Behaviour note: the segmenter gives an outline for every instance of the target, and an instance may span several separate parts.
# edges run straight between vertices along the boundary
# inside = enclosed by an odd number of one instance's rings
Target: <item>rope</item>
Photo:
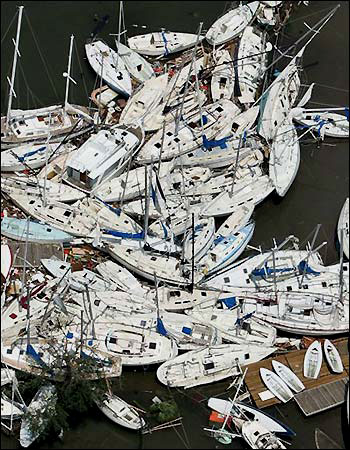
[[[34,41],[36,45],[40,56],[47,74],[52,87],[56,97],[56,99],[59,99],[56,89],[49,72],[48,67],[45,61],[38,45],[38,43],[34,34],[33,28],[32,27],[30,23],[28,15],[25,13],[26,19],[33,37]]]
[[[5,33],[1,40],[1,45],[2,45],[4,40],[6,37],[9,30],[11,26],[14,21],[14,20],[17,16],[18,14],[18,10],[17,12],[13,17],[9,25],[9,26],[5,32]]]

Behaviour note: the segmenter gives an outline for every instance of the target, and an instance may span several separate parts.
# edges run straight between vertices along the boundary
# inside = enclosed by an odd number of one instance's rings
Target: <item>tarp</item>
[[[30,343],[29,345],[27,345],[26,353],[30,356],[42,367],[46,367],[46,365],[42,359],[38,354],[34,348]]]
[[[216,147],[220,146],[219,147],[222,149],[228,148],[226,143],[228,139],[232,137],[231,135],[218,140],[208,140],[204,134],[202,138],[203,140],[203,144],[204,148],[208,149]]]
[[[279,273],[284,273],[294,271],[294,268],[287,267],[283,268],[279,268],[275,269],[268,267],[265,263],[264,267],[258,269],[258,268],[252,270],[251,275],[259,277],[264,277],[267,275],[273,275],[274,273],[278,274]]]
[[[243,321],[248,319],[255,313],[253,312],[247,314],[241,318],[239,319],[238,317],[235,323],[235,325],[240,325],[238,326],[242,325]]]
[[[183,327],[182,330],[182,332],[188,335],[192,335],[192,329],[188,327]]]

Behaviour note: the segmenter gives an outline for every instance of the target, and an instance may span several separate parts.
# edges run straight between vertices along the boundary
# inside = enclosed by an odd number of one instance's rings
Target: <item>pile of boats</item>
[[[71,40],[64,105],[32,110],[12,110],[12,101],[23,7],[20,7],[7,116],[1,117],[1,188],[3,197],[17,208],[16,216],[3,211],[1,225],[3,240],[1,248],[2,298],[2,363],[11,368],[36,375],[48,369],[52,381],[61,379],[68,367],[62,364],[64,352],[83,356],[95,367],[85,375],[90,379],[121,376],[123,366],[157,365],[156,377],[166,386],[188,388],[239,375],[241,367],[262,359],[278,351],[280,330],[300,335],[327,336],[349,332],[349,265],[342,254],[349,258],[349,199],[345,201],[337,226],[341,252],[339,263],[326,267],[313,243],[300,250],[296,237],[290,235],[280,244],[252,256],[247,253],[254,231],[254,208],[274,191],[283,198],[295,179],[300,163],[299,128],[322,140],[326,136],[345,138],[349,136],[348,108],[344,115],[328,110],[303,108],[312,96],[313,83],[299,99],[301,63],[306,44],[271,82],[267,76],[275,54],[265,25],[274,26],[282,2],[252,2],[226,12],[202,35],[202,23],[197,34],[163,31],[130,37],[127,45],[122,44],[120,28],[114,49],[97,37],[85,45],[88,63],[104,85],[90,95],[98,108],[81,107],[68,102],[73,36]],[[63,243],[66,260],[42,259],[41,277],[34,277],[9,294],[15,278],[13,247],[17,241],[42,244]],[[285,365],[274,360],[274,372],[263,368],[260,375],[269,389],[284,402],[305,387]],[[236,425],[252,448],[286,448],[266,430],[263,423],[243,420],[249,408],[236,403]],[[134,430],[146,426],[138,412],[111,392],[95,403],[109,418]],[[103,262],[76,270],[68,256],[70,248],[83,245],[103,255]],[[304,376],[316,378],[322,362],[322,351],[315,341],[305,356]],[[326,339],[324,349],[328,364],[338,373],[342,367],[333,344]],[[46,397],[56,399],[52,385],[47,385],[32,402],[51,404]],[[11,417],[20,417],[28,407],[12,402]],[[21,430],[21,445],[28,446],[37,436]],[[312,37],[320,32],[311,28]],[[222,411],[222,404],[211,408]]]

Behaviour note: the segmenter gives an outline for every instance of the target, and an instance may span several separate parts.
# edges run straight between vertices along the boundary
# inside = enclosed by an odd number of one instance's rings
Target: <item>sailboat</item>
[[[238,36],[250,23],[253,20],[259,6],[260,2],[256,1],[240,6],[227,12],[214,22],[208,30],[206,34],[206,40],[212,45],[218,46]]]
[[[91,66],[98,76],[102,78],[109,87],[115,91],[126,97],[130,96],[132,92],[132,86],[130,76],[125,66],[123,59],[119,56],[117,52],[112,49],[105,43],[101,40],[96,40],[85,44],[85,49],[88,60]]]
[[[116,39],[116,45],[118,54],[124,62],[125,66],[130,74],[136,81],[140,83],[144,83],[151,78],[155,78],[155,74],[151,65],[148,61],[136,52],[127,46],[123,44]]]
[[[284,403],[285,403],[292,399],[294,395],[287,385],[280,377],[270,370],[265,368],[259,368],[260,374],[263,381],[266,386],[272,393],[276,397]]]
[[[333,343],[329,340],[325,338],[324,345],[324,351],[326,359],[330,367],[332,372],[337,373],[342,373],[344,369],[343,365],[342,360],[337,349]]]
[[[288,367],[280,362],[276,360],[272,360],[272,365],[274,370],[293,391],[297,393],[302,391],[305,387],[301,381],[293,371]]]
[[[17,59],[19,52],[19,41],[22,15],[24,6],[19,6],[19,12],[14,57],[10,87],[7,115],[1,118],[1,146],[2,150],[30,142],[31,144],[42,143],[46,143],[49,135],[51,138],[51,142],[56,142],[65,139],[68,134],[70,139],[91,130],[93,120],[88,109],[85,107],[68,104],[69,81],[72,80],[70,73],[72,51],[73,35],[71,38],[67,73],[64,73],[67,79],[66,84],[65,104],[29,110],[12,110],[12,99],[15,94],[14,87],[16,71]]]
[[[131,49],[143,55],[152,56],[167,56],[171,53],[182,51],[194,46],[197,41],[197,34],[174,32],[163,30],[162,31],[139,35],[128,38],[128,44]],[[199,41],[203,40],[204,36],[199,37]]]
[[[298,123],[308,128],[309,127],[314,129],[321,136],[327,136],[335,138],[349,138],[349,122],[346,116],[331,111],[327,111],[308,109],[299,109],[298,107],[297,114],[293,114],[293,119]]]
[[[346,257],[349,259],[349,198],[347,198],[344,203],[339,216],[337,228],[337,232],[339,243],[341,240],[341,232],[343,232],[343,251]]]

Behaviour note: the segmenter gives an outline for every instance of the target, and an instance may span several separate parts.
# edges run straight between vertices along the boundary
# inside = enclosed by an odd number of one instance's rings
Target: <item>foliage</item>
[[[158,403],[153,404],[150,408],[150,413],[152,418],[159,424],[165,423],[175,419],[179,417],[179,410],[176,402],[172,399]]]

